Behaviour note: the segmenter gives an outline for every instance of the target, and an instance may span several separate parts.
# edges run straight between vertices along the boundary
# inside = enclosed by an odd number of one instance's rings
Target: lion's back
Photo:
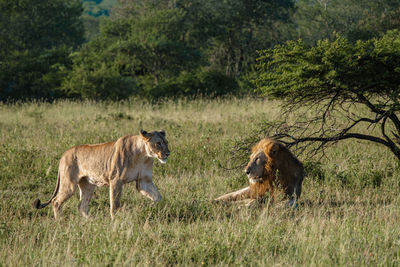
[[[305,175],[304,168],[303,164],[298,160],[296,156],[292,154],[292,153],[289,149],[284,146],[283,147],[282,153],[282,157],[279,159],[281,164],[283,165],[281,169],[282,175],[284,175],[286,180],[290,184],[297,184],[300,180],[300,183],[303,179]]]

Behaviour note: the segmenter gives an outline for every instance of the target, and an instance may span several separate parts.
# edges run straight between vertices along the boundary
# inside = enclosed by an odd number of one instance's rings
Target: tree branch
[[[358,98],[360,103],[364,104],[373,112],[378,114],[382,114],[386,112],[387,111],[378,108],[373,104],[363,95],[361,93],[355,92]]]
[[[305,142],[320,142],[325,143],[330,142],[334,142],[347,139],[353,138],[370,141],[382,144],[389,147],[389,143],[385,140],[381,138],[373,136],[363,134],[355,133],[347,133],[347,134],[328,137],[310,137],[296,138],[290,135],[286,134],[278,134],[271,136],[274,138],[280,140],[285,137],[289,138],[294,141],[290,142],[286,142],[282,141],[284,143],[289,147]]]
[[[391,113],[389,116],[390,119],[393,123],[397,131],[397,135],[400,134],[400,121],[396,114],[395,113]]]

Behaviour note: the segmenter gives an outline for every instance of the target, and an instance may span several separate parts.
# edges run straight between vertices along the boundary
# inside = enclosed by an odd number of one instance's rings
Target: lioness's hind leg
[[[66,184],[61,183],[59,191],[56,197],[52,200],[54,215],[56,219],[60,217],[61,211],[61,209],[65,201],[69,199],[73,194],[74,193],[76,188],[76,184],[70,183],[72,184]]]
[[[78,184],[80,192],[80,201],[78,207],[78,208],[81,214],[86,218],[88,218],[89,204],[90,201],[92,197],[96,186],[92,184],[89,183],[87,178],[82,178],[79,182]]]

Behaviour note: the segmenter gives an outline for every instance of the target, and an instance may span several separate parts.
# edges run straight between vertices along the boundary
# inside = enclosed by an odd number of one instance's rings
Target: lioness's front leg
[[[226,194],[215,199],[213,200],[217,202],[228,201],[235,201],[242,200],[250,198],[251,194],[250,187],[251,186],[244,188],[237,191]]]
[[[93,195],[94,191],[96,187],[95,185],[89,183],[87,178],[84,178],[79,181],[78,185],[80,192],[80,201],[78,207],[78,208],[80,212],[85,218],[89,217],[88,213],[89,209],[89,203]]]
[[[137,188],[140,193],[145,196],[149,198],[153,201],[156,202],[160,201],[162,198],[162,197],[157,188],[154,184],[151,177],[146,176],[141,178],[137,181]]]
[[[110,214],[113,219],[116,211],[120,206],[120,200],[122,193],[122,187],[123,183],[118,179],[114,179],[110,181]]]

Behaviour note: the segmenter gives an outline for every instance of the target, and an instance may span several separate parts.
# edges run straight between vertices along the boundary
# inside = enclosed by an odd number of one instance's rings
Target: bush
[[[116,100],[126,98],[134,94],[136,88],[136,84],[133,78],[121,76],[119,72],[114,69],[108,67],[103,62],[98,69],[88,70],[82,65],[75,67],[67,79],[65,79],[62,86],[62,90],[70,97],[76,98],[100,100],[105,99],[109,99]]]
[[[228,94],[235,94],[239,89],[237,82],[232,78],[218,71],[201,69],[196,72],[189,72],[183,71],[178,76],[163,80],[162,79],[157,87],[154,84],[152,76],[139,77],[141,90],[140,95],[149,98],[171,97],[190,96],[220,96]]]

